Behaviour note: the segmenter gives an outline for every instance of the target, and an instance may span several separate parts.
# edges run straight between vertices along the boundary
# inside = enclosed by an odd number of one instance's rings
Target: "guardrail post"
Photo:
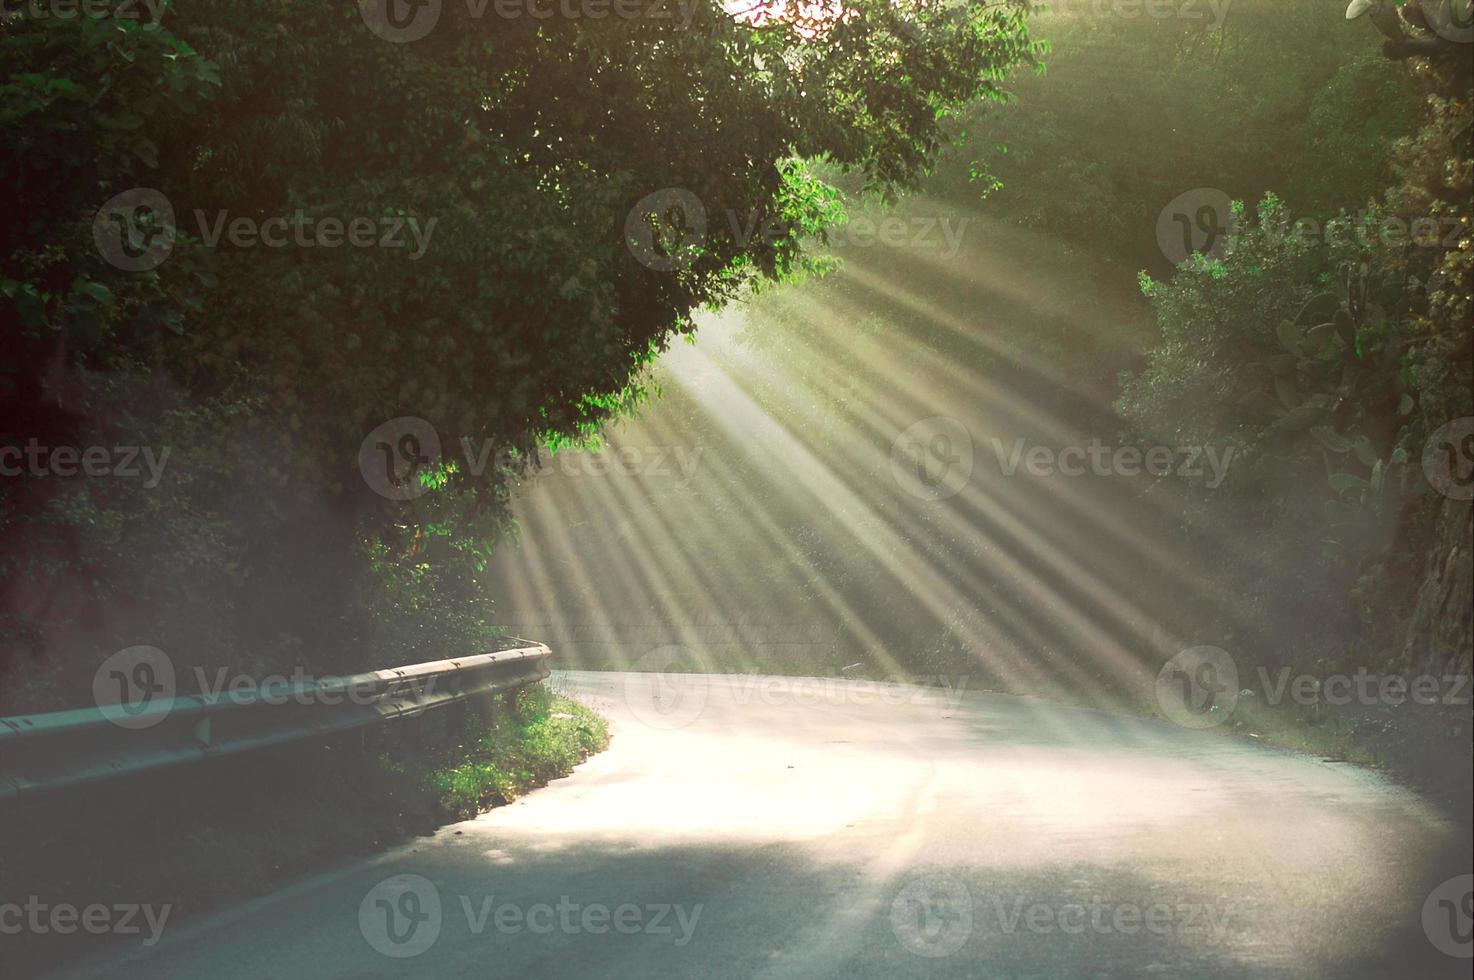
[[[495,691],[488,691],[474,696],[471,701],[484,726],[491,727],[495,722],[496,715],[497,697]]]
[[[507,690],[500,693],[503,705],[511,717],[516,721],[520,722],[522,718],[518,703],[517,694],[517,690]]]
[[[468,735],[466,702],[462,700],[449,705],[445,710],[446,726],[446,738],[447,744]]]
[[[403,737],[411,747],[418,749],[424,746],[424,713],[420,711],[406,715],[400,719],[400,730]]]

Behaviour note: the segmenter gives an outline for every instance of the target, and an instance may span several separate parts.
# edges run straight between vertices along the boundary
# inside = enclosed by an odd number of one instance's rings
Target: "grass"
[[[606,722],[585,706],[539,687],[528,699],[536,706],[530,713],[524,708],[525,722],[503,716],[489,726],[467,750],[459,748],[447,754],[438,766],[421,774],[426,793],[433,794],[438,811],[448,819],[465,819],[495,806],[510,802],[530,789],[571,771],[574,766],[607,745],[609,738]]]

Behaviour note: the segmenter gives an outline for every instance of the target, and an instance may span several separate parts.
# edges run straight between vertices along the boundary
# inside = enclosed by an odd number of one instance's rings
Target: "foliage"
[[[1326,560],[1343,571],[1354,608],[1364,621],[1397,619],[1399,606],[1418,585],[1412,563],[1426,539],[1432,494],[1418,471],[1423,444],[1435,428],[1469,411],[1469,238],[1468,162],[1447,139],[1450,126],[1444,101],[1435,97],[1422,132],[1400,145],[1398,168],[1405,180],[1390,191],[1385,204],[1320,227],[1292,223],[1282,202],[1268,194],[1251,222],[1236,205],[1237,228],[1220,260],[1194,254],[1165,284],[1143,276],[1143,290],[1153,305],[1163,336],[1144,369],[1126,382],[1118,407],[1135,425],[1156,435],[1201,444],[1230,444],[1258,463],[1233,489],[1241,495],[1265,494],[1267,473],[1322,486],[1319,514],[1266,510],[1262,517],[1291,537],[1317,534]]]
[[[427,792],[435,794],[438,811],[444,819],[467,819],[494,806],[511,802],[529,789],[570,773],[575,765],[607,746],[610,737],[606,721],[579,702],[551,694],[541,686],[519,693],[519,719],[497,716],[471,746],[453,753],[442,765],[418,774]],[[481,727],[473,722],[470,731]]]
[[[10,704],[67,701],[83,694],[90,665],[125,643],[152,641],[182,660],[341,668],[486,643],[493,615],[477,577],[490,541],[506,530],[508,491],[542,447],[581,444],[645,397],[646,367],[702,306],[717,306],[766,279],[792,278],[809,267],[802,247],[839,217],[833,192],[802,161],[821,159],[882,192],[914,183],[943,143],[943,119],[975,98],[1000,98],[1008,70],[1035,57],[1020,4],[857,1],[818,35],[782,17],[731,17],[717,4],[691,8],[692,21],[658,15],[569,21],[489,16],[447,3],[433,32],[414,43],[391,43],[369,29],[356,2],[222,1],[167,8],[158,24],[105,17],[39,17],[9,3],[0,26],[0,124],[7,142],[0,174],[26,206],[0,237],[0,330],[6,335],[1,436],[6,444],[78,445],[86,437],[173,448],[166,488],[105,491],[27,475],[0,486],[0,523],[26,541],[4,570],[0,635],[31,656],[6,689]],[[386,418],[425,418],[444,447],[426,494],[405,503],[376,497],[357,468],[359,444]],[[111,268],[93,242],[93,218],[106,201],[134,187],[160,191],[174,215],[135,213],[139,232],[173,232],[165,262],[145,272]],[[706,234],[675,269],[649,268],[626,235],[641,200],[670,187],[692,193],[709,215]],[[313,229],[330,220],[370,222],[374,245],[252,241],[232,229],[285,219]],[[70,691],[55,686],[56,657],[78,659]],[[742,233],[770,215],[771,234]],[[65,613],[43,596],[71,594]]]
[[[1343,208],[1356,208],[1386,185],[1390,144],[1414,128],[1417,91],[1402,72],[1315,4],[1240,0],[1222,8],[1220,23],[1205,5],[1180,5],[1201,16],[1112,16],[1113,5],[1080,9],[1067,1],[1035,22],[1035,31],[1052,46],[1046,74],[1021,78],[1008,104],[980,106],[963,119],[967,136],[949,162],[948,194],[955,201],[984,194],[994,212],[1045,232],[1087,259],[1106,248],[1132,266],[1164,275],[1171,270],[1154,242],[1153,223],[1159,211],[1176,196],[1195,187],[1213,187],[1234,198],[1253,200],[1275,190],[1294,214],[1327,219]]]

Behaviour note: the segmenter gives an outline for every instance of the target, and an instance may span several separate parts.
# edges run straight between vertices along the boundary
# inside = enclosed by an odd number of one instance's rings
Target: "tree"
[[[806,266],[802,244],[835,217],[834,195],[803,163],[821,156],[883,190],[909,186],[943,143],[945,117],[974,98],[1001,98],[1005,73],[1035,57],[1021,3],[853,2],[836,12],[640,3],[632,16],[535,18],[531,7],[423,5],[413,41],[370,4],[223,0],[165,12],[159,24],[7,15],[0,44],[9,84],[0,93],[8,184],[27,200],[26,220],[5,237],[3,332],[16,339],[5,433],[22,442],[57,376],[92,392],[91,413],[114,408],[91,380],[99,374],[153,379],[170,411],[208,414],[219,425],[182,448],[174,465],[193,488],[162,521],[207,514],[224,541],[211,563],[229,569],[242,636],[292,635],[317,658],[342,645],[357,577],[374,560],[479,564],[478,552],[503,520],[506,489],[542,446],[581,440],[643,396],[642,370],[675,336],[691,332],[694,308],[722,303],[757,281],[794,275]],[[360,472],[359,452],[376,426],[403,416],[425,421],[442,451],[388,438],[386,460],[411,481],[406,500],[383,499]],[[5,487],[6,520],[56,531],[56,481],[28,480]],[[111,266],[94,241],[107,233],[115,245],[157,250],[132,269]],[[157,568],[139,585],[124,555],[109,555],[109,576],[146,591],[169,576]],[[146,512],[120,503],[124,526]],[[74,560],[43,575],[79,573]]]

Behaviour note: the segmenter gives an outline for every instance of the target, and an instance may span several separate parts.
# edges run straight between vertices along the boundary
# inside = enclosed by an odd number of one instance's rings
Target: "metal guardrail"
[[[549,648],[541,643],[520,648],[315,681],[267,685],[250,690],[161,698],[128,711],[125,724],[117,706],[87,708],[0,719],[0,800],[155,770],[173,765],[364,728],[525,686],[548,676]]]

